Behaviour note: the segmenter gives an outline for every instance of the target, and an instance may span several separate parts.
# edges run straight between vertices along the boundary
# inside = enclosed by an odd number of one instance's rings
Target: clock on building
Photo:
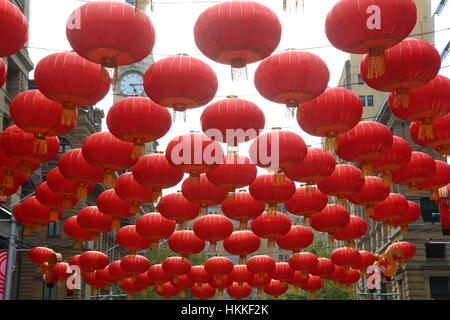
[[[129,96],[135,96],[144,94],[143,79],[144,77],[142,73],[138,71],[130,70],[122,75],[119,80],[119,88],[122,95]]]

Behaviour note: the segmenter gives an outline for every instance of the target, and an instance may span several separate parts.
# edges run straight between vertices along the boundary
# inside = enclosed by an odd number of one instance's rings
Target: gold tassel
[[[363,163],[362,168],[362,172],[361,177],[364,178],[367,176],[372,176],[373,174],[373,163],[371,162],[367,163]]]
[[[183,230],[183,222],[177,222],[177,231],[179,231]]]
[[[33,145],[32,147],[33,153],[36,153],[40,155],[43,155],[47,154],[48,150],[47,149],[47,142],[46,137],[44,134],[40,133],[35,133],[33,141]]]
[[[193,185],[199,185],[201,180],[200,179],[200,174],[197,172],[192,172],[190,175],[189,183]]]
[[[352,290],[352,286],[349,284],[347,284],[346,287],[346,292],[350,293]]]
[[[269,204],[268,211],[268,217],[271,218],[276,218],[278,214],[277,211],[277,205],[275,204],[276,205],[272,204]]]
[[[430,139],[434,139],[433,125],[433,121],[431,118],[427,118],[423,120],[422,120],[420,124],[418,136],[419,141],[420,140],[424,140],[428,138]]]
[[[152,240],[152,243],[151,248],[155,250],[157,250],[159,247],[159,240]]]
[[[355,244],[354,240],[350,240],[348,241],[347,242],[347,247],[351,248],[355,248]]]
[[[295,293],[299,293],[299,287],[300,286],[296,285],[295,284],[293,292]]]
[[[94,287],[93,289],[92,287],[92,291],[93,295],[97,295],[98,293],[98,288]]]
[[[407,108],[409,105],[409,89],[405,88],[400,88],[402,89],[398,89],[395,93],[393,104],[393,108],[397,108],[400,106],[402,106],[402,108]]]
[[[146,290],[145,288],[141,290],[140,293],[141,295],[146,296],[147,294],[147,288]]]
[[[419,190],[418,188],[418,184],[414,182],[409,186],[407,194],[410,195],[417,195]]]
[[[346,203],[346,198],[343,196],[338,196],[336,201],[336,205],[342,206],[344,207]]]
[[[114,188],[115,184],[115,172],[110,169],[105,169],[104,172],[103,184],[105,188],[109,189],[110,188]]]
[[[127,295],[127,300],[132,300],[132,295],[133,294],[129,293]]]
[[[312,217],[311,215],[308,215],[304,216],[305,221],[307,225],[311,226],[312,221]]]
[[[69,126],[76,125],[77,121],[77,119],[76,106],[70,105],[65,105],[63,104],[62,114],[61,123],[64,126]]]
[[[95,242],[97,242],[99,240],[99,236],[100,236],[98,232],[92,232],[92,238],[91,240]]]
[[[178,283],[179,282],[178,275],[174,275],[172,281],[174,284]]]
[[[382,179],[383,186],[388,187],[390,187],[392,183],[392,171],[390,170],[386,170],[383,172]]]
[[[267,248],[275,248],[276,246],[276,240],[274,239],[269,239],[267,244]]]
[[[334,288],[340,288],[340,282],[338,281],[334,281]]]
[[[140,213],[140,203],[133,201],[135,202],[132,202],[130,209],[130,213],[135,214]]]
[[[284,173],[280,170],[274,175],[274,185],[284,185],[286,182],[286,177]]]
[[[377,79],[385,73],[385,59],[384,48],[382,47],[375,47],[377,48],[373,48],[369,49],[368,59],[368,71],[367,78],[370,79]]]
[[[32,164],[29,162],[25,161],[21,161],[21,165],[19,169],[19,174],[27,176],[30,176],[32,172]]]
[[[408,226],[406,225],[402,225],[404,226],[401,226],[400,234],[407,234],[408,232]]]
[[[216,283],[218,284],[222,284],[222,276],[220,275],[219,274],[216,278]]]
[[[63,204],[62,202],[63,209],[73,208],[72,207],[72,196],[70,195],[65,195],[63,199]]]
[[[222,297],[224,294],[224,290],[223,289],[219,289],[217,296]]]
[[[367,205],[366,208],[366,214],[369,218],[370,217],[374,214],[374,209],[373,205]]]
[[[263,292],[263,289],[261,288],[257,288],[257,294],[258,296],[262,296]]]
[[[181,298],[185,298],[186,297],[186,293],[184,289],[181,289],[180,292],[180,296]]]
[[[210,251],[214,251],[218,250],[216,248],[216,243],[215,241],[211,241],[209,245],[209,246],[208,250]]]
[[[50,211],[50,222],[55,222],[59,220],[58,210],[53,208],[51,208]]]
[[[25,226],[24,229],[24,235],[31,235],[32,233],[32,228],[28,226]]]
[[[5,173],[3,181],[2,186],[6,188],[13,188],[14,184],[14,172],[13,172],[6,170],[5,169]]]
[[[113,217],[112,226],[112,230],[114,231],[118,231],[120,228],[120,218],[118,217]]]
[[[310,299],[315,299],[316,296],[314,291],[311,291],[310,295]]]
[[[439,200],[439,195],[438,190],[431,190],[430,193],[430,200],[435,201]]]
[[[77,187],[77,198],[80,199],[87,199],[88,195],[87,188],[87,184],[83,183],[79,183]]]
[[[246,262],[246,255],[241,255],[239,258],[239,264],[245,264]]]
[[[332,132],[328,134],[325,141],[325,151],[332,152],[332,153],[336,151],[338,146],[337,133],[333,132]]]
[[[244,230],[246,230],[248,228],[248,224],[247,221],[245,221],[241,220],[239,225],[239,229],[238,229],[239,231]]]
[[[80,240],[76,240],[73,246],[73,248],[77,250],[81,249],[82,245],[83,242]]]

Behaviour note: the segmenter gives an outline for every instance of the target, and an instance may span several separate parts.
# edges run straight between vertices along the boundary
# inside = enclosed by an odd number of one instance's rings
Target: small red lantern
[[[432,177],[426,181],[418,185],[418,189],[425,191],[430,191],[430,200],[435,201],[439,199],[438,189],[442,188],[450,183],[450,165],[447,164],[447,162],[436,160],[435,162],[436,166],[436,170]]]
[[[95,275],[96,278],[100,281],[106,284],[105,289],[105,290],[109,290],[111,284],[115,283],[117,282],[116,278],[112,276],[108,269],[109,269],[109,265],[104,268],[99,270],[96,270]]]
[[[264,292],[269,295],[273,296],[275,300],[278,300],[280,296],[287,292],[288,288],[288,284],[287,282],[278,280],[272,279],[269,284],[264,287]]]
[[[180,231],[176,231],[170,236],[168,240],[168,244],[171,250],[183,256],[183,260],[187,260],[190,255],[196,254],[204,250],[205,246],[205,241],[196,236],[195,232],[188,230],[184,230]]]
[[[133,178],[133,174],[130,172],[123,174],[117,178],[114,189],[117,195],[123,200],[127,201],[131,203],[130,212],[135,214],[140,212],[140,205],[148,203],[152,203],[161,195],[154,192],[153,188],[147,188],[141,185]]]
[[[215,295],[216,291],[216,289],[212,287],[209,283],[203,283],[201,284],[193,285],[191,288],[191,294],[195,297],[201,300],[205,300],[211,298]]]
[[[298,293],[299,291],[300,285],[305,282],[309,279],[309,274],[305,276],[307,277],[305,278],[303,278],[303,273],[299,271],[295,271],[294,276],[287,281],[287,283],[295,287],[294,288],[293,292],[295,293]]]
[[[14,207],[13,212],[14,218],[25,227],[24,228],[23,234],[26,235],[31,235],[33,228],[40,228],[40,226],[35,223],[34,219],[23,212],[21,206],[22,208],[22,203],[19,203]]]
[[[50,223],[50,208],[43,205],[37,200],[35,196],[28,198],[22,202],[21,211],[23,217],[27,220],[31,220],[38,231],[41,231],[43,227]],[[58,219],[62,216],[62,212],[61,209],[58,213]]]
[[[0,149],[0,169],[4,174],[4,178],[0,182],[0,186],[6,187],[7,188],[11,188],[16,184],[17,184],[14,178],[15,175],[19,170],[21,166],[21,162],[20,160],[11,158],[4,153],[1,149],[1,146]]]
[[[325,277],[333,272],[335,268],[335,264],[329,259],[320,257],[318,257],[316,267],[312,270],[310,270],[310,274],[315,276],[319,276],[323,286],[325,278]]]
[[[55,253],[53,250],[46,247],[35,247],[30,250],[30,251],[28,255],[30,260],[31,261],[37,265],[39,271],[43,271],[44,264],[48,262],[49,258]]]
[[[54,222],[58,221],[59,217],[58,212],[64,209],[63,203],[64,197],[57,194],[50,189],[46,181],[38,186],[35,191],[36,199],[42,204],[50,208],[50,222]],[[72,198],[70,208],[74,207],[78,202],[78,198]]]
[[[192,266],[190,270],[187,275],[190,280],[194,282],[197,287],[201,290],[202,284],[204,284],[209,283],[212,279],[213,277],[207,273],[204,266],[203,265],[200,265],[196,266]]]
[[[88,276],[94,276],[94,272],[97,270],[103,269],[104,268],[108,265],[109,259],[107,255],[103,253],[96,251],[88,251],[81,254],[79,259],[80,267],[86,270]]]
[[[285,235],[276,239],[278,246],[283,249],[288,250],[293,252],[293,254],[298,253],[303,249],[307,248],[313,242],[314,236],[313,232],[309,228],[302,226],[296,225],[292,225],[288,233]]]
[[[123,279],[130,278],[131,276],[131,274],[124,271],[121,266],[121,260],[117,260],[110,263],[107,269],[110,275],[117,280],[119,284],[123,283]]]
[[[335,267],[333,271],[327,275],[325,275],[325,277],[327,280],[334,281],[334,286],[335,288],[339,288],[340,286],[340,280],[345,277],[346,273],[346,269],[343,267],[335,264]]]
[[[213,212],[196,220],[193,226],[193,231],[199,238],[209,242],[209,251],[215,251],[217,242],[225,239],[230,236],[233,231],[233,225],[231,221],[226,217]]]
[[[194,284],[194,282],[190,280],[186,273],[185,275],[182,275],[177,278],[177,282],[175,284],[172,280],[171,282],[174,286],[175,287],[180,290],[180,296],[181,298],[185,298],[186,296],[186,290],[191,289]],[[216,288],[213,284],[214,283],[210,282],[210,285]]]
[[[360,251],[361,259],[358,268],[360,272],[361,276],[364,276],[368,267],[373,265],[375,262],[375,255],[368,251]]]
[[[361,276],[359,271],[353,268],[351,268],[346,276],[340,280],[340,283],[346,285],[346,290],[347,292],[351,292],[352,290],[352,284],[356,283],[360,278],[360,276]]]
[[[132,204],[131,203],[121,199],[116,193],[114,189],[110,189],[102,192],[97,198],[97,206],[100,211],[104,214],[112,218],[112,230],[116,231],[120,229],[120,219],[124,218],[128,218],[134,215],[134,213],[130,213]]]
[[[396,256],[394,253],[393,258],[395,260],[401,262],[402,267],[406,266],[406,261],[414,257],[416,252],[415,246],[411,243],[409,242],[404,241],[400,242],[397,242],[389,246],[389,248],[394,248],[398,249],[402,252],[403,256],[402,257]]]
[[[89,206],[91,207],[86,207],[79,211],[77,217],[77,221],[80,227],[92,233],[92,240],[98,241],[101,233],[106,233],[111,231],[112,222],[112,218],[102,213],[98,208],[94,206]]]
[[[254,232],[243,230],[245,231],[237,231],[232,233],[228,238],[224,240],[223,245],[225,250],[229,253],[233,255],[239,255],[239,264],[244,264],[246,261],[246,256],[258,250],[260,246],[261,242],[260,238],[253,233]]]
[[[367,230],[367,224],[364,219],[357,216],[350,216],[350,219],[348,223],[343,229],[337,230],[334,234],[334,238],[341,241],[346,241],[348,246],[354,248],[355,246],[355,240],[360,238],[366,234]]]
[[[205,269],[206,272],[215,278],[215,283],[220,284],[223,277],[229,275],[233,270],[233,266],[234,268],[233,262],[229,259],[225,257],[217,256],[218,257],[213,257],[208,259],[205,263],[204,265]]]
[[[263,292],[263,288],[268,285],[271,281],[272,280],[268,274],[264,274],[263,278],[256,274],[254,274],[252,278],[248,283],[250,286],[257,289],[257,291],[256,295],[261,296],[262,296]]]
[[[211,281],[209,281],[209,285],[218,290],[217,295],[217,296],[222,297],[225,289],[226,289],[232,285],[234,283],[227,277],[229,276],[221,276],[220,279],[216,276],[215,275]]]
[[[29,33],[28,28],[28,22],[26,18],[22,13],[21,10],[8,0],[0,0],[0,10],[2,13],[2,19],[0,23],[0,29],[5,31],[0,38],[0,57],[5,57],[10,56],[21,50],[27,41]]]
[[[179,192],[168,194],[162,197],[158,204],[158,209],[160,213],[164,218],[175,221],[178,226],[178,230],[183,230],[183,222],[189,221],[195,219],[199,215],[200,209],[200,205],[191,202],[184,197],[181,191],[177,191]]]
[[[302,272],[303,278],[307,278],[308,274],[317,267],[318,261],[317,257],[313,254],[309,252],[299,252],[301,253],[296,253],[292,255],[289,259],[289,265],[293,270]]]
[[[252,278],[253,277],[253,273],[249,271],[246,265],[242,264],[243,265],[234,265],[233,271],[227,276],[234,282],[238,283],[240,287],[243,287],[244,283],[249,282]]]
[[[319,212],[324,209],[327,205],[328,199],[327,195],[323,193],[317,188],[300,187],[296,189],[294,196],[289,200],[284,203],[286,210],[292,214],[300,216],[304,216],[306,224],[311,224],[311,216],[315,213]]]
[[[121,247],[126,249],[130,251],[130,255],[136,255],[136,252],[148,249],[152,244],[151,240],[145,238],[137,231],[137,227],[134,225],[129,225],[121,228],[116,234],[116,241]]]
[[[315,230],[321,232],[329,233],[331,237],[331,243],[334,244],[334,233],[337,231],[346,227],[350,220],[350,215],[346,208],[338,205],[332,204],[328,205],[321,211],[312,215],[311,223],[311,227]]]
[[[190,262],[180,257],[170,257],[165,259],[162,263],[162,269],[168,274],[172,277],[171,280],[173,284],[177,283],[179,278],[181,275],[185,275],[190,271],[191,267],[191,266]]]
[[[408,208],[407,212],[398,219],[394,220],[393,222],[393,226],[401,228],[400,233],[405,235],[408,231],[408,225],[413,223],[418,220],[421,216],[421,208],[417,203],[410,201],[408,201]]]
[[[289,263],[285,262],[277,262],[274,269],[270,275],[272,279],[281,281],[282,283],[283,284],[294,276],[295,272],[291,267]]]
[[[64,233],[69,237],[74,239],[76,241],[73,247],[75,249],[81,249],[82,243],[85,241],[90,241],[93,237],[92,232],[86,230],[80,227],[78,223],[77,216],[72,216],[65,220],[63,226]]]
[[[137,285],[134,279],[130,278],[125,278],[119,285],[120,288],[127,293],[127,300],[131,300],[133,298],[133,294],[136,293],[140,292],[142,289],[141,287]]]
[[[374,205],[374,210],[373,214],[369,216],[372,220],[384,222],[388,227],[393,226],[396,221],[400,219],[407,214],[408,208],[408,203],[405,197],[399,194],[391,193],[387,199],[379,203]]]
[[[347,200],[354,204],[366,206],[366,214],[369,216],[373,214],[373,205],[380,202],[385,200],[389,196],[390,192],[390,187],[383,184],[383,180],[377,177],[367,176],[365,180],[363,187],[357,192],[351,195],[347,196]]]
[[[153,279],[154,280],[156,284],[155,288],[158,290],[162,290],[163,288],[163,284],[172,280],[172,276],[165,272],[163,268],[162,269],[162,264],[157,264],[152,266],[151,266],[149,270],[147,271],[149,278]]]
[[[347,275],[350,268],[358,268],[361,262],[361,255],[359,251],[353,248],[345,247],[344,248],[340,248],[333,251],[331,255],[331,260],[338,266],[344,267],[346,271],[345,272],[346,276]]]
[[[133,280],[136,280],[136,275],[139,274],[145,273],[150,267],[150,263],[148,259],[143,256],[137,255],[129,255],[122,258],[121,262],[121,266],[124,271],[131,274]]]
[[[176,296],[180,291],[179,289],[174,286],[171,282],[165,282],[160,286],[156,287],[156,291],[158,295],[162,296],[165,300],[169,300],[172,297]]]
[[[277,239],[286,235],[289,231],[291,227],[291,222],[288,216],[280,212],[277,212],[276,215],[272,215],[268,212],[264,212],[264,213],[252,221],[251,226],[252,231],[258,236],[262,238],[268,239],[267,248],[275,248]]]
[[[276,264],[274,259],[271,257],[267,255],[258,255],[251,257],[246,263],[248,270],[258,276],[258,280],[259,280],[263,281],[265,276],[271,274],[275,268]]]
[[[244,190],[240,190],[240,192],[236,193],[234,197],[229,197],[222,202],[221,208],[225,216],[229,218],[240,222],[239,226],[239,230],[243,230],[247,229],[247,222],[251,220],[256,218],[264,212],[265,208],[265,204],[261,202],[255,200],[249,193]]]
[[[152,242],[151,247],[153,249],[157,249],[159,246],[159,241],[163,239],[169,238],[173,233],[175,229],[175,222],[171,220],[167,219],[157,212],[153,212],[144,215],[139,218],[136,223],[136,229],[139,235]]]
[[[245,283],[241,285],[239,285],[239,284],[235,282],[227,288],[227,292],[229,296],[234,298],[238,300],[240,300],[247,297],[251,294],[251,288],[249,284]]]

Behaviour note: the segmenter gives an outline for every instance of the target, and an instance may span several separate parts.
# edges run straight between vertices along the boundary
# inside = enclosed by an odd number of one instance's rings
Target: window
[[[360,99],[363,107],[365,107],[366,106],[365,97],[366,96],[359,96]]]
[[[358,84],[360,85],[364,85],[364,82],[360,74],[358,74]]]
[[[58,221],[48,224],[47,229],[47,236],[50,237],[59,237],[61,233],[61,223],[59,219]]]
[[[445,254],[446,248],[445,244],[425,243],[426,255],[427,259],[445,259]]]
[[[60,144],[60,148],[59,153],[61,154],[71,150],[72,148],[70,143],[67,139],[59,137]]]
[[[367,95],[367,103],[369,107],[375,106],[374,105],[373,95],[369,95],[368,97]]]
[[[440,221],[439,207],[438,206],[434,201],[430,201],[430,199],[428,198],[421,198],[420,202],[421,212],[422,217],[424,222],[435,222],[439,223]]]
[[[434,300],[450,300],[449,285],[449,278],[447,277],[430,277],[429,279],[430,289],[431,299]]]
[[[57,286],[54,284],[48,285],[44,283],[43,284],[43,288],[42,299],[45,300],[56,300],[56,294]]]

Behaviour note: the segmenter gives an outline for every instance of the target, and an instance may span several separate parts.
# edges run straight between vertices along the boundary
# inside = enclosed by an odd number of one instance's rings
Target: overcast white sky
[[[222,99],[231,94],[250,100],[258,105],[264,112],[266,116],[266,128],[282,127],[300,134],[307,144],[317,147],[320,142],[319,138],[309,136],[300,129],[295,119],[286,119],[285,114],[285,107],[268,101],[258,95],[253,83],[253,78],[257,63],[248,66],[248,81],[231,82],[230,67],[216,63],[201,55],[195,44],[193,34],[193,27],[197,18],[202,11],[220,1],[190,0],[154,0],[155,11],[151,15],[151,20],[155,27],[156,33],[156,44],[153,51],[155,61],[181,52],[190,54],[208,63],[216,72],[219,82],[219,90],[214,101]],[[81,0],[30,0],[31,4],[30,13],[30,34],[29,51],[34,64],[47,55],[59,51],[70,51],[71,48],[66,38],[65,29],[66,20],[75,9],[89,1]],[[324,34],[325,17],[337,0],[305,0],[305,8],[304,12],[299,8],[297,15],[290,15],[282,12],[282,0],[259,0],[255,2],[266,5],[278,15],[283,27],[282,39],[277,51],[281,51],[290,48],[309,48],[331,45]],[[318,55],[327,63],[331,76],[329,86],[332,87],[338,84],[344,62],[348,58],[348,54],[331,47],[307,50]],[[180,122],[173,124],[169,133],[160,140],[160,150],[164,150],[168,142],[176,136],[191,130],[197,130],[201,131],[200,116],[204,108],[189,110],[186,124]],[[435,31],[450,27],[450,5],[447,5],[442,14],[435,19]],[[450,38],[450,30],[436,34],[436,47],[440,53]],[[105,116],[112,103],[112,90],[97,106],[105,111]],[[445,76],[450,77],[450,68],[445,68],[440,71]],[[432,10],[434,11],[440,1],[432,0]],[[249,143],[241,147],[242,153],[246,155]],[[450,65],[450,56],[441,65]],[[105,123],[102,130],[108,130]]]

